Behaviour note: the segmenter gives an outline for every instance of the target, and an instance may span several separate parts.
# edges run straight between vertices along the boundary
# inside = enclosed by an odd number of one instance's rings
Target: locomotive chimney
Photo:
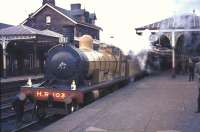
[[[79,48],[83,50],[93,50],[93,38],[89,35],[84,35],[80,38],[79,43]]]

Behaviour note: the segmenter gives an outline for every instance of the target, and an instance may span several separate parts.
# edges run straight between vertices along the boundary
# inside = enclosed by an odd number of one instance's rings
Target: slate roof
[[[51,5],[52,6],[56,9],[64,14],[69,17],[72,18],[72,17],[69,10],[64,9],[60,7]]]
[[[168,29],[200,29],[200,16],[198,16],[195,14],[183,14],[185,15],[180,15],[171,17],[154,23],[144,26],[136,28],[134,29],[139,30],[143,30],[147,29],[151,30]]]
[[[54,8],[61,12],[75,21],[79,24],[89,26],[93,28],[95,28],[101,30],[102,30],[101,27],[99,27],[95,25],[87,23],[82,23],[73,17],[76,15],[84,15],[85,11],[84,9],[79,10],[75,10],[71,11],[72,10],[67,10],[57,6],[53,6]],[[94,13],[90,13],[92,14],[89,14],[90,19],[96,19],[96,15]]]
[[[7,28],[7,27],[11,27],[12,25],[7,24],[3,23],[0,23],[0,29]]]
[[[47,6],[48,6],[57,11],[62,13],[63,14],[65,15],[63,16],[70,18],[73,22],[77,22],[74,24],[77,24],[90,27],[91,28],[97,29],[98,30],[102,30],[102,28],[92,24],[84,22],[84,23],[81,22],[74,17],[74,16],[78,14],[81,15],[88,11],[83,10],[85,9],[76,10],[72,11],[73,10],[67,10],[57,6],[50,4],[46,4],[44,5],[34,13],[33,12],[31,16],[33,16],[39,12],[41,10]],[[94,13],[90,13],[92,14],[89,14],[89,18],[92,19],[96,19],[96,15]],[[24,22],[21,23],[23,24],[27,21],[28,17]]]
[[[57,33],[49,30],[45,30],[41,31],[24,25],[17,25],[19,26],[14,26],[6,28],[0,30],[0,36],[4,36],[15,35],[41,35],[53,37],[62,37],[63,35]]]

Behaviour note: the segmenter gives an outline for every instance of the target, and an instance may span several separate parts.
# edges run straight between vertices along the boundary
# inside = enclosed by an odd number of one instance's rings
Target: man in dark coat
[[[17,95],[12,103],[13,108],[16,114],[16,117],[17,123],[22,122],[24,112],[24,108],[25,100],[26,98],[24,94],[21,93]]]
[[[192,60],[193,59],[189,58],[189,81],[193,81],[194,80],[194,76],[195,64]]]
[[[197,79],[198,95],[197,102],[198,106],[197,107],[197,113],[200,113],[200,60],[197,64],[196,62],[196,64],[195,68],[196,66],[195,71]]]

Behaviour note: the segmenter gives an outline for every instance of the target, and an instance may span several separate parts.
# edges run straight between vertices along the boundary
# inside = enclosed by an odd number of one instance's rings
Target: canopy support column
[[[175,50],[175,32],[172,32],[172,77],[175,78],[176,76],[176,64],[175,53],[176,55]]]
[[[34,60],[33,58],[34,62],[34,74],[37,74],[38,70],[37,56],[37,40],[35,40],[33,46],[33,54]]]
[[[7,69],[6,60],[7,53],[6,50],[8,42],[8,40],[7,42],[5,38],[2,38],[2,42],[3,54],[3,77],[6,78],[7,76],[7,72],[6,74]]]

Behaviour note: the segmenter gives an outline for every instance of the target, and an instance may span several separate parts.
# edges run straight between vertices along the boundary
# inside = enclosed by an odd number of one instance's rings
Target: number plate
[[[66,97],[66,93],[64,92],[56,92],[48,91],[36,90],[35,95],[36,97],[43,98],[48,98],[48,96],[51,96],[55,99],[64,99]]]

